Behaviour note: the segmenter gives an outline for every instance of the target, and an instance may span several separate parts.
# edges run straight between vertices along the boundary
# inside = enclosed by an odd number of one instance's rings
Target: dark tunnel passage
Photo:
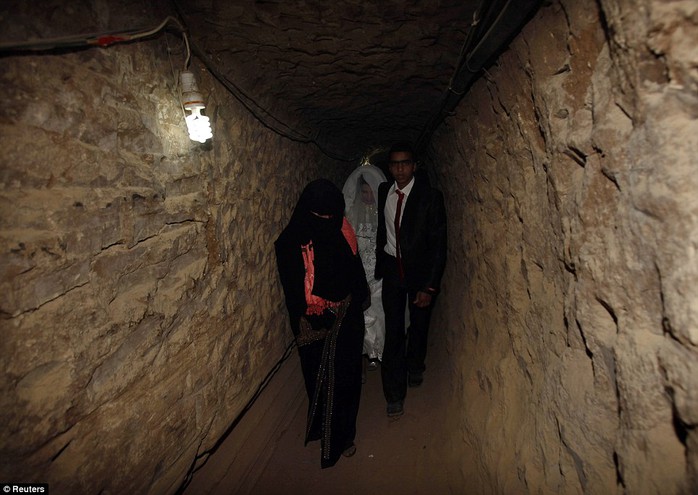
[[[698,3],[691,1],[631,0],[471,1],[367,1],[185,0],[146,2],[101,0],[26,2],[11,0],[0,5],[0,147],[0,318],[2,370],[0,385],[0,484],[33,483],[54,493],[264,493],[294,474],[307,490],[468,493],[695,493],[698,489],[698,393],[698,194]],[[387,147],[397,139],[411,141],[418,148],[419,166],[444,196],[448,225],[447,263],[437,303],[424,386],[412,395],[403,419],[388,422],[377,376],[368,372],[362,395],[356,455],[320,471],[316,449],[302,446],[302,412],[307,405],[272,246],[307,183],[322,176],[340,186],[362,162],[385,167]],[[199,112],[210,120],[211,138],[200,128],[189,137],[186,116]]]

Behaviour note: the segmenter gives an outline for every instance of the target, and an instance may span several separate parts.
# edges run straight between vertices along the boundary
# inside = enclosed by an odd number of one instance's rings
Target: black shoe
[[[391,402],[387,404],[387,417],[395,417],[403,415],[404,411],[404,401],[400,400],[401,401]]]
[[[419,387],[423,382],[423,373],[421,372],[416,372],[414,373],[409,373],[408,376],[408,386],[411,387]]]

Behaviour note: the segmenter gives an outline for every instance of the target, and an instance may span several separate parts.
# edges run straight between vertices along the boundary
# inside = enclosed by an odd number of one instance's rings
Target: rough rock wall
[[[696,493],[698,486],[698,406],[698,193],[698,4],[693,1],[564,1],[547,3],[510,47],[476,84],[438,132],[429,151],[448,201],[450,258],[435,328],[446,329],[454,364],[454,394],[461,398],[459,423],[464,475],[480,493]]]
[[[165,35],[150,41],[56,55],[4,57],[0,80],[4,103],[0,108],[0,270],[0,309],[2,372],[0,379],[0,477],[4,480],[48,482],[55,493],[172,493],[196,458],[210,449],[230,425],[291,341],[273,254],[273,241],[285,224],[305,182],[315,177],[347,174],[341,167],[326,162],[314,147],[291,142],[265,129],[205,72],[195,58],[192,64],[212,117],[214,140],[203,146],[188,139],[166,48],[173,48],[172,65],[179,69],[184,61],[181,38]]]

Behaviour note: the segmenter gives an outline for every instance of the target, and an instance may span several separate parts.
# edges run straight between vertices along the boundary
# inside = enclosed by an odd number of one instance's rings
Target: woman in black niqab
[[[356,239],[350,225],[344,218],[344,201],[341,191],[329,181],[321,179],[308,184],[301,195],[289,223],[275,243],[277,262],[291,324],[298,348],[309,404],[306,434],[306,442],[320,439],[322,443],[322,468],[333,466],[342,454],[353,454],[357,415],[361,391],[361,364],[364,328],[363,323],[363,306],[368,299],[369,293],[364,270],[357,251]]]

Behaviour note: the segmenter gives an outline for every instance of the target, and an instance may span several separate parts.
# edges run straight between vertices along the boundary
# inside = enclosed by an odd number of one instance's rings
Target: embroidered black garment
[[[304,190],[289,223],[275,243],[278,269],[283,288],[291,325],[296,340],[309,401],[306,442],[320,439],[322,443],[322,468],[334,465],[347,447],[353,443],[356,432],[356,420],[361,390],[361,360],[364,328],[362,303],[367,300],[369,292],[361,261],[350,241],[352,235],[341,230],[349,224],[343,223],[344,201],[341,192],[329,180],[312,181]],[[308,246],[312,246],[312,264],[309,266]],[[326,305],[314,305],[317,300],[327,301]],[[310,278],[307,273],[309,269],[313,272]]]

